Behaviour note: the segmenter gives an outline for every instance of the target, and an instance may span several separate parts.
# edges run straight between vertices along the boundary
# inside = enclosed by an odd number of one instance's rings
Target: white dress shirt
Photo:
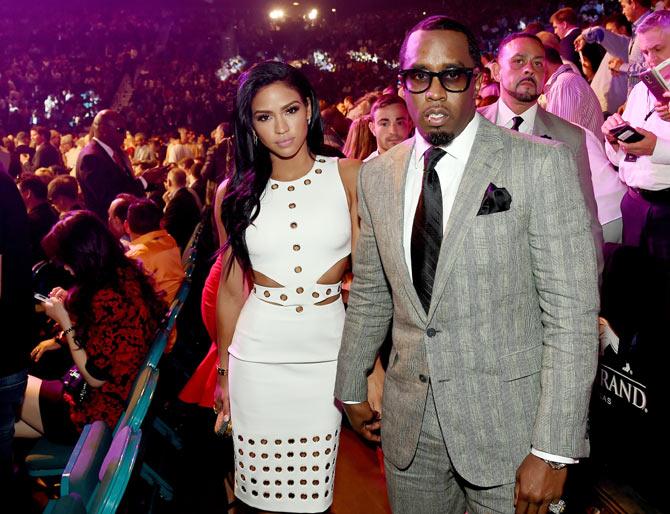
[[[460,134],[454,139],[450,145],[439,147],[447,153],[437,162],[435,169],[439,177],[442,196],[443,212],[443,234],[465,169],[480,121],[480,115],[477,113]],[[428,142],[416,130],[414,147],[410,157],[406,179],[404,205],[403,245],[406,263],[411,277],[412,273],[411,256],[411,239],[414,217],[422,189],[424,169],[424,153],[433,146]]]
[[[654,110],[655,100],[644,83],[640,82],[634,87],[629,96],[622,118],[634,128],[639,127],[654,133],[658,138],[652,156],[639,156],[635,162],[625,162],[625,153],[620,149],[616,152],[608,142],[606,145],[607,155],[610,161],[619,167],[619,176],[624,183],[631,187],[655,191],[670,188],[670,123],[663,121]]]
[[[520,114],[515,113],[505,104],[504,100],[499,99],[497,112],[496,125],[511,129],[514,122],[513,118],[519,116],[523,118],[523,121],[517,130],[522,133],[532,135],[534,127],[534,123],[538,107],[537,103],[533,103],[527,110]]]

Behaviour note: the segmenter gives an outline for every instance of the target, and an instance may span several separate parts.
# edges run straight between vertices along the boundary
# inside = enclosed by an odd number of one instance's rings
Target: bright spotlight
[[[270,19],[275,20],[280,20],[284,18],[285,14],[284,10],[280,9],[275,9],[271,11],[270,11],[269,15]]]
[[[318,13],[317,9],[311,9],[308,14],[307,16],[309,20],[314,20],[317,18],[318,14]]]
[[[331,12],[335,13],[336,12],[336,8],[332,8],[331,11]]]
[[[299,2],[295,1],[291,4],[294,6],[299,6]]]

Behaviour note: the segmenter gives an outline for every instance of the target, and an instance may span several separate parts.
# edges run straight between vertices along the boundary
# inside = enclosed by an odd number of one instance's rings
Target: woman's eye
[[[260,122],[264,122],[268,120],[269,120],[269,116],[265,114],[264,114],[256,117],[256,121]]]
[[[299,111],[299,106],[295,105],[290,107],[289,107],[286,112],[290,114],[293,114]]]

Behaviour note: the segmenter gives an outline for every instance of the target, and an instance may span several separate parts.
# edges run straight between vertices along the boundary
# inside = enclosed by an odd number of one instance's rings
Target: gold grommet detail
[[[294,269],[294,270],[296,273],[300,273],[302,270],[301,266],[296,266]]]
[[[292,222],[291,224],[290,222],[290,228],[294,229],[297,228],[298,224],[296,222]]]
[[[298,294],[302,294],[304,292],[304,288],[300,287],[299,286],[296,290],[296,291]],[[294,441],[292,440],[288,441],[292,444]]]
[[[283,301],[286,301],[288,297],[286,296],[288,295],[283,294],[279,296],[281,297],[279,298]]]
[[[278,189],[279,185],[278,187],[278,184],[272,184],[271,187],[271,189],[275,190]]]
[[[303,311],[303,307],[301,306],[297,306],[296,309],[297,312],[299,313]]]
[[[288,186],[288,191],[294,191],[295,189],[295,187],[291,185],[292,186]]]
[[[313,292],[312,295],[313,298],[317,298],[319,297],[319,293],[317,292]]]
[[[311,180],[309,179],[305,179],[304,182],[305,185],[309,185],[311,184]]]
[[[295,208],[296,206],[296,204],[295,203],[291,203],[287,206],[291,209]]]
[[[263,294],[264,294],[265,297],[270,297],[270,292],[266,290]]]
[[[292,246],[294,251],[299,251],[301,249],[300,245],[296,244]]]
[[[332,291],[329,287],[326,291],[327,296],[328,295],[331,294]]]
[[[254,293],[256,293],[256,287],[254,287],[253,290]],[[241,438],[240,440],[242,440]]]
[[[319,161],[317,162],[324,163],[326,162],[326,160],[322,158],[317,160]]]
[[[315,172],[316,174],[320,174],[322,173],[322,169],[316,169]]]

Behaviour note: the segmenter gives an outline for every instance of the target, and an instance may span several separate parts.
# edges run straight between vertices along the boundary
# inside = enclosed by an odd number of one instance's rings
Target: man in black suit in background
[[[571,7],[565,7],[553,13],[550,19],[554,32],[560,39],[560,54],[564,62],[569,61],[576,65],[580,72],[582,72],[581,61],[579,55],[575,49],[574,41],[581,33],[579,26],[579,18],[576,12]]]
[[[76,168],[76,175],[83,194],[86,207],[97,214],[103,222],[107,220],[109,206],[116,196],[121,193],[129,193],[141,198],[149,183],[160,182],[165,171],[159,167],[144,172],[141,177],[135,177],[131,162],[122,147],[126,131],[125,121],[118,113],[112,110],[103,110],[96,115],[92,127],[93,138],[82,150],[78,158]]]
[[[42,126],[34,126],[29,133],[36,152],[32,158],[31,165],[32,171],[44,167],[48,167],[54,165],[63,165],[62,158],[59,150],[51,144],[50,139],[51,137],[50,130]]]
[[[182,254],[192,234],[192,233],[200,219],[201,214],[196,193],[190,190],[186,185],[186,175],[185,171],[179,168],[172,168],[169,173],[166,182],[166,192],[164,198],[166,205],[163,219],[162,226],[176,241]]]

